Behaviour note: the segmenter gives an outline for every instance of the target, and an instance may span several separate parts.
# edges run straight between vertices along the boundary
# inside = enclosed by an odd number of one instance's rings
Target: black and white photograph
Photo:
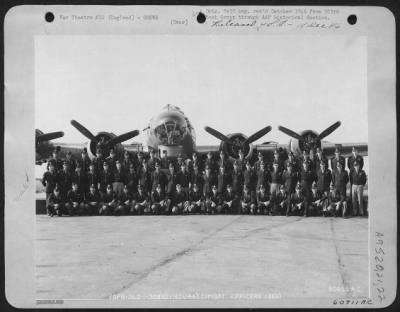
[[[182,7],[176,15],[166,8],[118,7],[44,7],[34,10],[32,16],[44,15],[38,23],[46,24],[29,44],[29,105],[27,126],[18,131],[34,134],[35,144],[24,144],[31,156],[26,171],[26,187],[12,198],[32,197],[24,211],[29,211],[32,246],[30,288],[34,307],[91,307],[90,303],[113,307],[369,307],[389,304],[373,283],[386,260],[372,253],[398,228],[395,221],[387,220],[384,228],[372,230],[377,209],[395,217],[395,202],[378,208],[373,197],[391,178],[380,171],[377,147],[373,124],[386,122],[375,118],[378,108],[371,109],[373,99],[386,97],[388,106],[381,108],[382,116],[393,115],[395,93],[380,94],[371,83],[370,69],[378,62],[371,58],[373,48],[362,17],[373,13],[359,8],[358,25],[349,15],[350,9],[307,7],[232,7]],[[11,14],[28,15],[26,8]],[[388,74],[389,88],[395,80]],[[388,129],[394,123],[387,118]],[[388,14],[378,10],[377,16]]]

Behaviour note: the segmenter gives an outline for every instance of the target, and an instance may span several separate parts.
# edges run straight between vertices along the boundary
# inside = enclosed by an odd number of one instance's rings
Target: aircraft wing
[[[198,156],[206,155],[209,152],[215,153],[219,152],[220,148],[220,146],[218,145],[205,145],[201,146],[198,146],[196,147],[197,149]]]
[[[346,157],[348,157],[352,155],[352,146],[356,147],[360,156],[368,156],[368,144],[366,143],[336,143],[324,142],[323,140],[322,144],[324,155],[328,157],[334,156],[334,152],[336,148],[340,148],[341,152],[341,156]]]

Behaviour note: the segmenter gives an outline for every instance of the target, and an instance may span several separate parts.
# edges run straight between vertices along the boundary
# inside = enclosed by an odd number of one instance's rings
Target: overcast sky
[[[207,125],[214,127],[224,133],[239,132],[249,135],[268,124],[274,129],[257,143],[273,139],[285,144],[290,138],[276,129],[279,124],[296,131],[312,129],[320,132],[339,119],[343,125],[326,139],[335,142],[368,142],[366,37],[328,36],[221,35],[215,36],[192,35],[146,35],[115,36],[44,36],[35,38],[35,83],[36,127],[46,132],[61,130],[65,132],[65,137],[55,141],[80,143],[88,141],[70,125],[70,119],[76,119],[94,133],[104,130],[118,134],[135,129],[141,130],[147,126],[149,119],[159,112],[167,103],[181,107],[196,129],[197,144],[219,144],[218,140],[206,133],[202,128]],[[145,136],[142,132],[134,141],[145,142]]]

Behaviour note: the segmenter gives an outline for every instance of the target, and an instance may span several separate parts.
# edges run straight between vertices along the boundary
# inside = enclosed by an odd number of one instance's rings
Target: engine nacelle
[[[233,133],[235,134],[230,134],[226,136],[230,139],[231,143],[221,142],[220,149],[224,151],[226,153],[231,157],[235,159],[239,158],[239,149],[242,149],[244,153],[246,159],[248,159],[252,157],[254,146],[251,144],[244,143],[247,138],[244,134],[240,133]]]
[[[108,146],[104,143],[106,142],[117,136],[113,133],[107,132],[100,132],[94,137],[96,137],[96,141],[89,141],[87,145],[87,150],[89,158],[92,159],[96,157],[96,153],[97,147],[101,147],[103,151],[103,156],[105,157],[109,156],[110,148],[113,148],[115,151],[117,156],[120,157],[122,154],[124,150],[123,146],[120,143],[113,146]]]
[[[291,139],[290,143],[289,144],[290,148],[289,148],[293,153],[297,155],[301,155],[304,151],[308,151],[308,152],[312,149],[321,148],[321,142],[318,138],[318,134],[314,131],[310,130],[306,130],[300,133],[303,138],[303,140]]]

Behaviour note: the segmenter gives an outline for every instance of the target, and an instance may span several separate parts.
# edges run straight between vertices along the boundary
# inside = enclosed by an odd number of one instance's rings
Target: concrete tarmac
[[[203,215],[175,216],[132,216],[52,217],[37,215],[36,255],[36,299],[107,299],[114,295],[132,296],[154,294],[168,294],[172,296],[182,294],[222,294],[230,296],[237,294],[275,294],[283,298],[357,298],[368,297],[368,219],[359,217],[345,219],[341,218],[228,215],[207,216]]]

